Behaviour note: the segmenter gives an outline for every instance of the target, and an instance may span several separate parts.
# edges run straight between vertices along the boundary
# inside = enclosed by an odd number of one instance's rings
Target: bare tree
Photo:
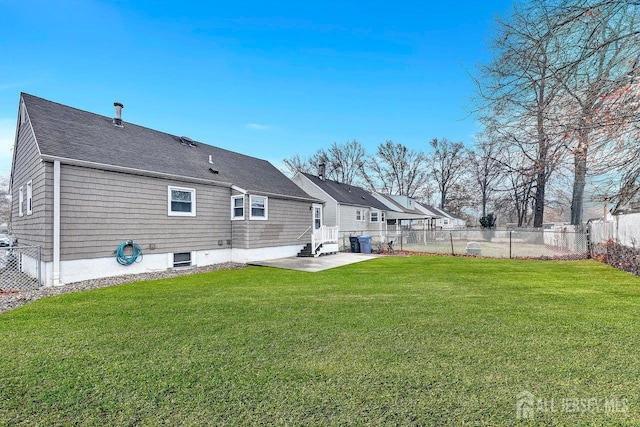
[[[310,161],[310,159],[306,159],[302,158],[297,154],[296,154],[288,158],[283,159],[283,163],[287,168],[290,175],[291,176],[295,175],[296,172],[313,173],[317,172],[317,165],[313,166]]]
[[[366,153],[364,148],[361,143],[354,139],[353,141],[340,144],[334,141],[328,149],[320,149],[310,157],[305,159],[296,154],[289,158],[283,160],[291,175],[295,174],[298,171],[314,174],[318,173],[318,167],[321,163],[325,165],[325,170],[326,178],[348,184],[353,184],[362,183],[361,175],[361,166],[366,158]]]
[[[498,162],[501,166],[501,176],[496,191],[497,195],[495,203],[497,209],[507,217],[512,222],[516,222],[519,227],[530,225],[531,215],[532,210],[535,206],[534,189],[535,189],[536,171],[532,167],[529,159],[519,151],[513,149],[503,149],[499,155]]]
[[[593,175],[610,173],[612,166],[611,159],[603,164],[589,161],[590,157],[599,150],[606,150],[611,143],[617,144],[613,135],[629,128],[628,122],[638,117],[637,93],[633,89],[635,80],[639,79],[638,62],[640,55],[640,5],[635,1],[604,1],[584,0],[560,6],[557,13],[567,17],[555,33],[556,37],[566,43],[571,42],[574,48],[566,50],[566,58],[555,67],[561,71],[563,78],[557,80],[562,86],[565,104],[563,117],[567,131],[565,135],[566,144],[573,156],[574,176],[571,206],[571,224],[581,225],[583,220],[584,193],[589,169]],[[633,181],[633,171],[620,175],[623,182]]]
[[[327,169],[327,177],[342,183],[350,184],[361,183],[360,165],[365,161],[366,153],[364,148],[361,143],[355,140],[341,144],[334,142],[326,152],[324,152]]]
[[[535,187],[534,226],[542,226],[547,184],[555,170],[564,160],[564,153],[571,155],[573,176],[571,206],[571,223],[581,225],[587,178],[603,175],[609,179],[609,189],[619,187],[614,193],[629,198],[628,185],[634,182],[634,170],[626,168],[635,154],[634,144],[638,135],[631,123],[639,117],[638,91],[633,89],[639,78],[638,64],[640,60],[640,2],[635,0],[562,0],[555,2],[533,0],[516,6],[508,18],[499,20],[492,48],[495,60],[482,68],[479,90],[483,104],[482,114],[493,121],[491,132],[521,148],[522,153],[530,159],[536,172]]]
[[[440,139],[434,138],[429,144],[433,150],[430,162],[429,171],[431,176],[437,184],[440,195],[440,207],[446,208],[449,193],[452,188],[462,180],[462,176],[465,171],[464,168],[466,157],[466,152],[464,146],[461,142],[452,142],[445,138]]]
[[[475,148],[469,151],[469,159],[472,178],[474,186],[478,191],[479,203],[481,207],[482,217],[486,216],[487,212],[487,207],[490,198],[494,192],[494,186],[500,177],[502,168],[497,158],[499,147],[497,141],[489,139],[478,141]]]
[[[498,19],[496,33],[491,48],[494,53],[494,60],[490,63],[480,67],[481,78],[478,84],[483,119],[491,124],[488,129],[491,138],[503,140],[512,145],[517,146],[532,166],[523,168],[528,171],[532,168],[535,172],[534,199],[534,227],[541,227],[543,222],[546,186],[559,160],[558,124],[553,113],[555,99],[559,96],[560,88],[553,79],[559,76],[559,72],[554,73],[553,68],[563,48],[554,34],[559,18],[552,13],[550,4],[543,0],[534,0],[530,3],[514,7],[512,14],[506,19]]]
[[[367,185],[372,191],[381,190],[394,194],[400,194],[413,197],[417,194],[426,186],[428,179],[426,171],[426,157],[423,152],[409,149],[403,145],[389,140],[379,145],[375,156],[370,157],[367,163],[362,165],[361,170],[366,180]]]

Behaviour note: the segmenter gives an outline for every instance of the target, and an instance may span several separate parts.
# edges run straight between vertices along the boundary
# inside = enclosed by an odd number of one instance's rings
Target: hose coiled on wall
[[[141,262],[143,255],[140,246],[131,240],[128,240],[121,243],[118,247],[115,252],[116,259],[119,264],[126,266],[133,264],[135,262]],[[131,245],[132,251],[132,255],[126,255],[124,249]]]

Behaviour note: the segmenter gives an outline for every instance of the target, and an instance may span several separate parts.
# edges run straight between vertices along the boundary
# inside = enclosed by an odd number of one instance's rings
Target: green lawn
[[[417,256],[408,258],[386,257],[320,273],[305,273],[255,267],[138,283],[43,299],[0,316],[0,425],[291,425],[640,425],[640,279],[594,262],[553,262]],[[517,419],[516,396],[525,390],[534,395],[534,420]]]

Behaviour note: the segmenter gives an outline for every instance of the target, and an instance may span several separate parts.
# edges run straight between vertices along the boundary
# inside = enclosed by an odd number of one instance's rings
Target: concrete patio
[[[293,257],[270,260],[249,263],[250,265],[270,267],[310,272],[316,272],[351,264],[376,258],[378,255],[371,254],[351,253],[341,253],[323,256],[315,258],[311,257]]]

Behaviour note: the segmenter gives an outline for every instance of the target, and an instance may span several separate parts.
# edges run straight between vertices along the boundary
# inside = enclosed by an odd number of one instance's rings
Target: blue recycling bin
[[[361,253],[370,254],[372,253],[372,236],[359,236],[358,239],[360,246],[360,251]]]

